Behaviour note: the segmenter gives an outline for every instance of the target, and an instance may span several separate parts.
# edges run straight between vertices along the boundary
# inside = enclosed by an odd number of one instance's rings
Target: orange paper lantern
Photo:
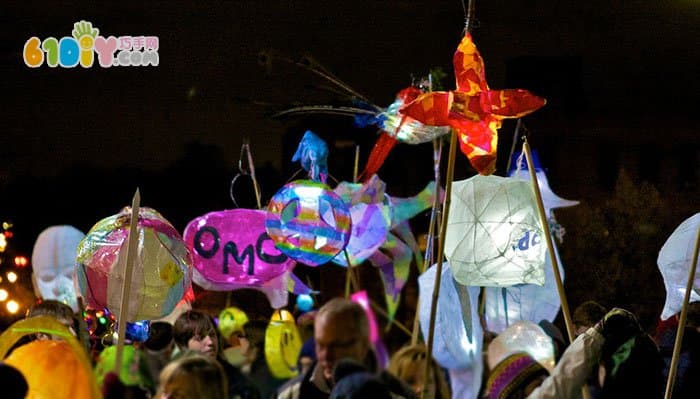
[[[85,369],[79,358],[67,342],[56,340],[45,340],[43,341],[35,341],[17,348],[9,357],[5,359],[5,363],[17,368],[24,376],[27,381],[29,388],[26,398],[81,399],[89,399],[93,398],[90,387],[94,378],[89,370]]]

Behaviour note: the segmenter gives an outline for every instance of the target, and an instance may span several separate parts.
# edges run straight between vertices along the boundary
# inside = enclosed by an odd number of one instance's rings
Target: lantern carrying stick
[[[138,231],[138,219],[140,204],[140,193],[138,187],[132,200],[130,226],[127,249],[126,261],[121,295],[120,308],[118,322],[118,332],[116,350],[115,367],[114,371],[119,375],[120,374],[128,313],[129,295],[133,271],[133,265],[135,261],[137,249]]]
[[[419,274],[424,273],[428,266],[433,262],[435,250],[434,246],[435,242],[435,230],[436,226],[439,222],[440,206],[440,166],[442,151],[442,139],[433,139],[434,177],[438,191],[434,198],[426,241],[426,248],[424,256],[424,263],[422,267],[418,264]],[[419,318],[417,314],[414,318],[412,334],[411,335],[411,344],[415,346],[418,342],[419,330]]]
[[[543,202],[529,145],[526,138],[523,138],[523,152],[525,153],[531,181],[537,204],[538,211],[544,234],[553,270],[555,280],[560,300],[568,337],[571,343],[575,339],[573,324],[564,288],[558,266],[558,262],[556,256],[547,218],[544,207]]]
[[[523,137],[523,147],[522,152],[525,153],[530,177],[537,205],[539,217],[542,224],[544,234],[553,270],[553,272],[561,304],[561,308],[564,318],[569,342],[573,342],[575,338],[574,333],[574,328],[563,284],[560,273],[557,259],[547,217],[545,211],[533,160],[529,145],[526,137]],[[585,384],[581,389],[583,399],[591,399],[590,392]]]
[[[261,202],[261,194],[259,185],[256,177],[252,154],[250,150],[250,146],[247,139],[246,139],[242,145],[241,150],[241,155],[239,159],[239,171],[243,174],[249,174],[253,183],[256,199],[258,209],[262,209]],[[246,159],[248,166],[248,170],[243,169],[243,160],[244,152],[246,155]]]
[[[354,163],[353,172],[353,183],[357,183],[358,179],[359,162],[360,150],[360,146],[356,144],[355,149]]]
[[[346,248],[344,248],[343,251],[345,259],[347,264],[345,288],[345,298],[349,298],[352,291],[358,291],[360,286],[360,282],[358,281],[353,269],[349,255]]]
[[[429,381],[430,371],[432,363],[432,354],[436,313],[438,301],[442,271],[442,265],[444,257],[444,249],[451,195],[456,155],[457,141],[457,132],[451,129],[450,134],[450,142],[447,169],[446,171],[445,196],[442,209],[443,213],[440,222],[439,243],[438,248],[436,270],[436,276],[433,289],[427,341],[426,346],[427,357],[424,368],[423,381]],[[469,32],[474,12],[474,0],[469,0],[468,7],[465,7],[465,32]],[[428,385],[424,383],[424,387],[421,393],[421,399],[425,399]],[[464,1],[462,3],[464,7]]]
[[[692,262],[689,268],[689,272],[683,304],[677,330],[675,342],[664,398],[669,399],[671,398],[677,369],[679,361],[681,345],[684,333],[687,317],[688,304],[690,299],[690,295],[693,289],[694,278],[697,270],[698,258],[700,247],[700,225],[697,231]]]
[[[444,251],[445,239],[449,214],[449,210],[451,199],[452,184],[454,177],[454,171],[457,143],[457,133],[451,130],[451,134],[446,179],[445,197],[443,203],[443,214],[441,219],[438,250],[437,254],[436,275],[432,296],[427,343],[427,355],[423,377],[423,381],[429,381],[434,335],[436,312],[438,301],[442,271],[442,267],[444,256]],[[421,398],[425,398],[425,389],[421,394]]]

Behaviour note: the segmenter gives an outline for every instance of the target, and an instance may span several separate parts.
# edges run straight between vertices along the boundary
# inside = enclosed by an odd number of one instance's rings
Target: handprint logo
[[[77,40],[80,47],[80,65],[86,68],[92,66],[94,59],[94,54],[93,50],[96,36],[99,34],[99,29],[93,28],[91,22],[82,20],[74,24],[74,28],[72,32],[74,38]]]

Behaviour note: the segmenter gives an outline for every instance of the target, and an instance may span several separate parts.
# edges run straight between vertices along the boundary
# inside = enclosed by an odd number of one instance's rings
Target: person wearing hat
[[[524,352],[518,352],[507,357],[497,364],[491,372],[488,378],[486,388],[486,392],[489,399],[509,399],[524,398],[543,382],[549,374],[547,370],[528,354]]]

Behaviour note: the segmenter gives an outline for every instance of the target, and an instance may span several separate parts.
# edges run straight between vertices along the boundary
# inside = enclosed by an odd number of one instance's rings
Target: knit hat
[[[509,356],[496,365],[492,371],[488,379],[486,388],[489,399],[505,399],[510,398],[512,394],[524,388],[532,381],[541,376],[548,376],[548,371],[527,353],[521,352]]]

